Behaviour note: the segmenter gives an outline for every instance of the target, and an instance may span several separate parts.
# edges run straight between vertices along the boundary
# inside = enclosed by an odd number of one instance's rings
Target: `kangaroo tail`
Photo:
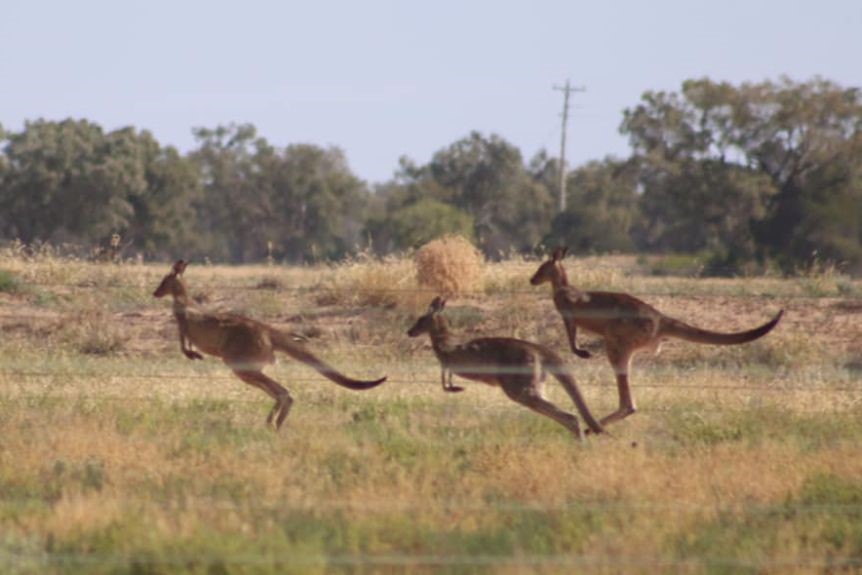
[[[386,376],[375,380],[358,380],[347,377],[296,343],[290,334],[280,332],[272,330],[271,339],[274,349],[284,352],[291,357],[312,367],[324,376],[340,386],[353,390],[365,390],[378,386],[386,380]]]
[[[560,383],[572,400],[581,416],[584,420],[591,431],[596,434],[603,433],[604,429],[601,424],[591,413],[573,377],[567,371],[564,363],[560,360],[548,362],[549,370]]]
[[[694,327],[677,320],[669,318],[663,318],[660,330],[661,335],[673,337],[696,343],[723,345],[729,345],[746,343],[762,337],[771,331],[778,324],[785,310],[780,310],[772,320],[756,328],[742,332],[726,333],[715,332]]]

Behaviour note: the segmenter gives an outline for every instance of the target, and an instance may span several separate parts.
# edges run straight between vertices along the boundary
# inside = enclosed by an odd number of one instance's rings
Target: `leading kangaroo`
[[[316,357],[294,341],[292,335],[280,331],[264,323],[237,315],[201,312],[191,305],[181,276],[187,267],[187,262],[179,260],[174,265],[170,273],[166,275],[154,293],[154,297],[160,298],[170,294],[173,298],[173,312],[178,325],[181,352],[190,359],[203,359],[202,355],[194,350],[193,345],[205,353],[222,359],[242,381],[262,390],[276,401],[267,418],[267,424],[275,423],[275,428],[279,430],[294,402],[288,391],[277,382],[262,373],[263,367],[275,361],[274,351],[280,351],[314,368],[324,376],[341,386],[354,390],[370,389],[384,382],[386,377],[370,381],[354,380],[343,375]]]
[[[611,292],[583,292],[569,285],[562,263],[568,248],[556,248],[549,260],[543,262],[530,280],[531,285],[551,284],[555,306],[562,317],[572,352],[580,358],[589,358],[591,354],[577,345],[576,336],[579,327],[603,337],[608,359],[616,373],[619,398],[619,408],[599,421],[604,425],[616,422],[634,413],[636,409],[629,387],[628,375],[633,354],[642,350],[650,350],[657,353],[662,342],[670,337],[697,343],[727,345],[747,343],[764,336],[777,325],[783,314],[783,309],[770,321],[754,329],[733,333],[720,333],[697,328],[665,315],[646,303],[628,294]]]
[[[527,341],[511,338],[477,338],[461,344],[452,343],[446,320],[440,315],[446,301],[438,296],[431,302],[428,312],[419,318],[407,333],[411,337],[416,337],[424,333],[429,333],[434,352],[442,366],[441,376],[444,390],[450,392],[462,391],[460,387],[452,385],[451,378],[453,373],[463,378],[501,387],[509,398],[561,424],[581,440],[582,435],[577,417],[559,408],[543,397],[542,384],[546,371],[551,373],[561,384],[573,401],[592,432],[597,434],[603,431],[602,427],[590,412],[572,377],[568,374],[563,360],[553,351],[543,346]]]

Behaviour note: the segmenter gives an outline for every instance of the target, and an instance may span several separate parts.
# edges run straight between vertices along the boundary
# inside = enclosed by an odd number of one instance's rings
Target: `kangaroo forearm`
[[[449,392],[458,392],[463,391],[464,387],[453,385],[452,380],[453,376],[453,372],[444,367],[441,371],[442,384],[444,391]]]
[[[591,356],[590,352],[578,347],[577,342],[577,326],[575,322],[570,319],[565,321],[565,323],[571,351],[577,356],[583,358],[588,358]]]
[[[179,335],[181,352],[189,359],[203,359],[202,355],[194,350],[190,341],[184,333],[180,330],[180,337]]]

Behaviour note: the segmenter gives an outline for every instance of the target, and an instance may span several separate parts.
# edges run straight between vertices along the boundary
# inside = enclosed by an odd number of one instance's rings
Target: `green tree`
[[[423,198],[413,203],[409,203],[393,211],[378,219],[370,218],[366,229],[373,242],[376,252],[385,253],[407,248],[416,248],[436,238],[449,234],[460,235],[472,240],[473,236],[473,220],[469,215],[450,204],[429,198]]]
[[[188,157],[181,155],[174,147],[161,147],[149,133],[143,132],[140,139],[140,157],[144,164],[144,175],[146,182],[146,192],[130,198],[134,214],[125,233],[147,257],[171,260],[181,256],[188,257],[199,254],[205,241],[198,227],[198,219],[194,206],[202,197],[201,179],[196,165]]]
[[[199,208],[201,227],[211,231],[205,250],[211,257],[233,261],[258,261],[267,256],[269,244],[273,246],[275,256],[294,261],[341,257],[355,248],[360,240],[368,194],[365,184],[350,171],[344,153],[335,147],[326,149],[300,143],[280,150],[258,136],[252,125],[232,125],[194,131],[200,147],[191,154],[202,173],[204,193]]]
[[[0,164],[0,231],[6,238],[18,238],[27,243],[41,240],[57,244],[68,243],[90,248],[116,233],[148,256],[181,254],[196,238],[195,219],[191,203],[199,189],[199,177],[194,165],[172,148],[163,149],[149,132],[126,128],[105,133],[99,125],[84,121],[67,120],[58,122],[40,120],[27,123],[21,133],[8,134]]]
[[[114,232],[126,230],[135,213],[130,199],[145,194],[147,187],[143,165],[138,158],[137,133],[130,127],[105,134],[99,126],[83,120],[55,122],[41,120],[27,123],[23,131],[9,135],[4,151],[8,163],[0,189],[0,212],[5,213],[3,234],[29,242],[40,240],[56,243],[68,242],[93,244]]]
[[[200,228],[205,235],[202,248],[205,254],[216,260],[241,261],[261,259],[266,255],[266,232],[260,228],[260,222],[265,221],[273,211],[268,195],[262,192],[258,184],[254,156],[258,150],[270,148],[264,139],[258,138],[253,125],[218,126],[214,129],[198,128],[193,131],[199,147],[189,155],[197,165],[202,181],[203,190],[201,199],[196,205]]]
[[[267,233],[280,254],[293,261],[340,258],[355,250],[360,243],[369,196],[366,185],[352,173],[342,151],[337,148],[324,148],[307,144],[295,144],[280,151],[271,149],[257,159],[262,187],[266,190],[272,210]]]
[[[636,173],[627,162],[610,159],[602,161],[593,161],[573,171],[567,177],[567,210],[557,215],[542,243],[547,246],[565,245],[578,252],[605,253],[619,251],[625,252],[633,249],[631,234],[638,222],[639,214]],[[546,177],[557,170],[546,169],[534,162],[537,177],[551,185],[556,184]]]
[[[749,162],[771,179],[777,191],[769,203],[767,216],[754,230],[767,255],[778,258],[788,269],[808,261],[815,253],[838,261],[848,260],[855,266],[862,265],[859,221],[857,217],[823,217],[824,213],[841,214],[859,212],[846,207],[859,199],[860,170],[862,166],[862,92],[856,88],[846,89],[819,78],[799,85],[785,79],[777,84],[742,85],[733,124],[736,145],[742,149]],[[849,229],[855,219],[856,233]]]
[[[703,79],[684,82],[681,93],[647,92],[638,106],[625,112],[621,129],[631,140],[643,190],[644,225],[638,238],[642,246],[655,249],[711,250],[730,263],[752,258],[776,258],[789,269],[806,260],[816,251],[858,263],[859,230],[849,230],[858,216],[833,220],[818,214],[834,212],[839,205],[852,203],[858,189],[862,124],[862,100],[857,89],[845,89],[819,78],[802,84],[787,80],[735,86]]]
[[[473,219],[475,234],[479,245],[487,256],[496,257],[511,251],[525,251],[531,249],[545,233],[553,215],[553,200],[546,188],[534,180],[525,167],[519,150],[498,136],[485,137],[475,131],[468,136],[437,152],[426,166],[419,167],[403,161],[401,179],[407,188],[406,194],[412,197],[422,193],[434,200],[450,204],[469,215]]]

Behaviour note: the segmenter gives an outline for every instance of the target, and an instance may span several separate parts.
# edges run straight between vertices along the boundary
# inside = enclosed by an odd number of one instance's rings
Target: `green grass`
[[[681,558],[692,558],[697,562],[706,557],[714,559],[708,572],[719,573],[762,573],[762,564],[769,562],[756,559],[772,556],[776,569],[793,568],[794,562],[789,559],[783,567],[780,557],[800,553],[812,567],[816,566],[825,571],[850,569],[856,571],[862,564],[862,478],[849,479],[829,474],[818,473],[808,478],[798,492],[788,497],[784,503],[766,507],[755,506],[739,511],[722,512],[716,517],[700,522],[676,540],[675,547]]]
[[[18,292],[21,288],[20,282],[16,275],[12,272],[4,269],[0,269],[0,293],[8,293],[13,294]]]
[[[207,573],[214,569],[266,572],[392,567],[433,572],[441,561],[464,561],[446,566],[447,571],[467,572],[525,562],[539,568],[574,568],[583,557],[598,557],[598,566],[612,573],[641,553],[711,572],[759,571],[782,558],[849,561],[861,551],[862,484],[858,477],[829,473],[828,468],[862,440],[857,414],[845,414],[824,425],[814,416],[769,409],[724,412],[712,418],[692,417],[698,406],[681,405],[640,425],[661,432],[641,448],[629,448],[627,433],[579,448],[562,429],[512,406],[469,426],[473,407],[422,400],[344,401],[313,403],[293,414],[288,432],[278,436],[262,426],[265,402],[150,402],[140,406],[108,401],[85,406],[74,402],[4,403],[2,431],[6,438],[0,475],[0,515],[5,526],[0,552],[4,572]],[[700,494],[677,490],[676,475],[717,460],[729,463],[737,456],[765,472],[791,452],[808,461],[800,486],[789,484],[764,500],[744,493],[705,506]],[[37,424],[46,416],[70,435],[64,444],[46,448],[57,435]],[[612,476],[609,490],[578,473],[599,478],[604,465]],[[607,554],[620,542],[631,538],[635,554]],[[18,466],[7,465],[12,454],[22,456]],[[628,468],[623,483],[618,483],[619,466]],[[787,548],[788,541],[805,542],[804,546]],[[783,481],[767,473],[754,477]]]

